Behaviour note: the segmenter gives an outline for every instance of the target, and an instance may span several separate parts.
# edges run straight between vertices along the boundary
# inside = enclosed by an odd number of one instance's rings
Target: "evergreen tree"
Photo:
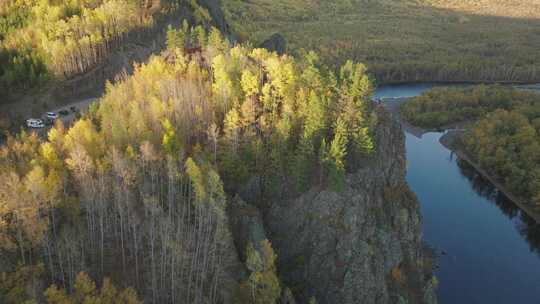
[[[337,191],[341,191],[343,188],[345,180],[345,160],[347,153],[347,145],[348,143],[346,123],[339,117],[334,128],[334,137],[331,143],[325,160],[327,167],[331,187]]]
[[[175,29],[174,30],[170,24],[167,29],[166,37],[166,41],[167,49],[173,50],[174,49],[179,46],[178,35],[177,31]]]
[[[307,137],[301,137],[299,145],[298,150],[295,156],[294,165],[291,167],[293,176],[295,177],[295,185],[297,186],[297,190],[301,192],[307,190],[310,185],[311,179],[313,175],[314,171],[313,171],[315,163],[314,152],[314,148],[312,143]]]
[[[248,280],[251,290],[251,299],[253,303],[267,304],[277,302],[281,293],[281,288],[276,274],[275,263],[277,257],[274,253],[270,243],[267,239],[260,242],[259,249],[256,249],[250,242],[248,245],[246,255],[247,259],[246,264],[251,273]]]

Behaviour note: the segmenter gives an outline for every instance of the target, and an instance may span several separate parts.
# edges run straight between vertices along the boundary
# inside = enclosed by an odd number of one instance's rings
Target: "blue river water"
[[[407,180],[411,188],[419,198],[423,220],[424,240],[440,254],[436,274],[439,282],[438,293],[439,300],[441,304],[508,303],[517,304],[540,303],[540,225],[519,210],[516,206],[465,162],[455,158],[451,152],[438,142],[443,133],[428,133],[419,138],[406,132],[407,161],[408,165]],[[377,91],[376,98],[399,97],[408,97],[417,95],[433,86],[424,84],[419,86],[412,85],[387,87]]]
[[[470,84],[461,83],[451,84],[451,85],[440,83],[416,83],[412,84],[404,84],[388,85],[377,88],[375,92],[373,97],[376,99],[383,98],[397,98],[412,97],[417,96],[433,88],[440,87],[463,87],[470,86]]]

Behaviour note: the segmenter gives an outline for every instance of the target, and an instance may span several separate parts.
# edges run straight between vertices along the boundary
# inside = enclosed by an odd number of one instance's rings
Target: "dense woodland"
[[[126,42],[137,41],[136,37],[148,35],[163,16],[174,14],[179,15],[187,9],[201,22],[210,20],[209,13],[194,0],[77,0],[63,1],[41,0],[13,0],[4,2],[0,9],[0,89],[9,92],[41,86],[51,80],[64,80],[89,71],[103,61],[114,52],[119,50]],[[5,102],[4,98],[0,98],[0,102]]]
[[[316,50],[327,64],[340,64],[349,59],[365,63],[376,80],[381,83],[423,81],[517,81],[539,81],[538,63],[540,59],[536,51],[540,46],[539,25],[540,7],[536,1],[494,0],[471,1],[457,0],[320,0],[316,1],[294,0],[229,0],[222,3],[235,33],[241,38],[259,44],[276,32],[285,37],[289,53],[301,53],[301,49]]]
[[[403,104],[400,108],[400,114],[409,122],[417,126],[429,129],[436,129],[457,123],[474,121],[485,116],[489,113],[498,109],[511,110],[524,105],[537,103],[539,99],[538,94],[530,92],[497,85],[493,86],[480,85],[462,89],[448,88],[435,88]]]
[[[460,122],[468,122],[473,125],[467,130],[461,141],[462,146],[468,154],[484,168],[510,188],[512,192],[536,204],[540,204],[540,94],[502,86],[486,86],[482,85],[471,88],[463,89],[434,89],[402,105],[401,113],[405,119],[415,125],[430,129],[444,128],[452,124]]]
[[[538,104],[540,100],[540,95],[535,105],[524,105],[512,110],[497,110],[477,122],[466,134],[463,140],[464,147],[482,167],[492,173],[520,197],[526,199],[531,203],[540,206],[540,108]]]
[[[277,256],[270,241],[248,242],[245,248],[236,248],[232,239],[228,213],[247,191],[250,203],[264,210],[275,200],[295,197],[312,188],[343,191],[347,174],[363,164],[361,160],[376,150],[372,135],[377,124],[377,114],[369,100],[373,90],[366,66],[344,58],[366,60],[380,81],[481,79],[530,80],[539,77],[530,55],[537,45],[519,40],[508,42],[504,38],[520,30],[530,42],[532,21],[518,14],[508,26],[486,34],[485,30],[502,19],[475,15],[475,11],[452,12],[439,0],[372,1],[368,0],[312,1],[282,0],[224,1],[226,14],[240,38],[261,42],[279,29],[289,40],[294,57],[231,42],[211,24],[210,13],[195,0],[8,0],[0,3],[0,92],[28,91],[57,80],[63,81],[90,72],[140,35],[152,36],[166,18],[179,17],[166,30],[166,50],[135,66],[134,73],[107,84],[104,96],[70,127],[59,122],[43,137],[25,131],[0,141],[0,303],[46,303],[50,304],[101,303],[276,303],[284,288],[277,267]],[[400,112],[410,123],[432,129],[462,122],[475,122],[459,142],[473,159],[516,192],[540,206],[540,95],[498,86],[480,86],[461,90],[435,89],[403,105]],[[0,112],[0,130],[10,127],[10,118]],[[477,44],[487,38],[491,44]]]
[[[375,146],[371,134],[377,119],[368,102],[372,87],[364,65],[348,62],[336,73],[325,67],[314,52],[299,60],[240,45],[232,47],[217,29],[205,30],[203,26],[191,27],[185,22],[180,29],[169,28],[167,35],[168,48],[162,55],[152,57],[147,64],[137,66],[134,75],[108,86],[104,97],[69,129],[59,124],[50,130],[46,141],[26,132],[10,138],[0,151],[0,256],[1,260],[0,303],[20,303],[23,299],[56,303],[88,303],[85,299],[103,298],[103,303],[113,303],[111,294],[127,303],[137,303],[138,299],[150,303],[220,303],[230,290],[235,303],[274,303],[281,291],[275,263],[276,256],[269,241],[236,249],[246,253],[245,278],[236,283],[230,274],[236,255],[230,236],[226,207],[239,190],[248,183],[257,184],[260,207],[269,202],[268,198],[295,195],[315,185],[339,191],[343,186],[346,172],[353,169],[354,160],[372,152]]]

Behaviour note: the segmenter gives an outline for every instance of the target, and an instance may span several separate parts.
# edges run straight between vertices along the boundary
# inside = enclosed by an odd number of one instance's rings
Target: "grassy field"
[[[232,0],[222,0],[229,21],[242,40],[251,40],[255,43],[260,43],[274,33],[280,33],[287,39],[289,52],[297,52],[302,48],[318,50],[329,63],[339,63],[349,58],[366,63],[380,82],[422,81],[540,81],[540,75],[540,21],[540,0],[482,0],[476,1],[454,0]]]

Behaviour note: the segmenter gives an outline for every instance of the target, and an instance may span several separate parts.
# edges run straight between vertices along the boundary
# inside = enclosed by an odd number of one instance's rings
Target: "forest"
[[[66,77],[79,73],[83,73],[92,67],[121,43],[122,36],[134,28],[140,26],[147,26],[151,21],[151,16],[145,16],[135,1],[57,1],[17,0],[5,8],[0,20],[0,36],[2,43],[0,60],[1,64],[0,77],[3,88],[20,87],[27,89],[41,83],[51,76]]]
[[[515,109],[507,110],[499,109],[489,114],[475,123],[471,129],[467,131],[462,141],[464,147],[480,165],[504,183],[514,193],[519,194],[519,197],[525,199],[536,207],[540,207],[540,108],[537,104],[521,105]],[[536,98],[540,103],[540,97]]]
[[[539,81],[538,66],[539,58],[536,51],[539,47],[538,21],[540,14],[540,6],[536,1],[496,0],[468,1],[458,0],[326,0],[313,1],[293,0],[231,0],[222,2],[234,32],[241,38],[256,44],[262,42],[275,33],[281,34],[287,41],[288,53],[301,54],[302,49],[316,50],[328,65],[338,65],[349,59],[365,63],[378,83],[448,81]]]
[[[461,89],[449,88],[436,88],[429,91],[402,104],[400,108],[400,113],[405,120],[416,126],[428,129],[440,129],[456,123],[471,122],[484,117],[489,113],[499,109],[508,110],[512,110],[525,105],[531,105],[536,104],[539,100],[539,95],[535,93],[499,85],[479,85]]]
[[[340,191],[347,173],[360,163],[356,160],[374,152],[376,144],[371,136],[378,119],[368,100],[373,88],[364,65],[348,61],[335,73],[313,51],[298,59],[242,45],[231,45],[217,29],[184,24],[179,28],[170,27],[167,32],[167,50],[136,67],[134,74],[107,86],[105,95],[79,120],[69,128],[57,123],[44,140],[31,132],[10,136],[0,152],[0,303],[138,303],[221,303],[226,298],[235,303],[274,303],[281,291],[272,245],[268,240],[237,249],[246,253],[241,277],[234,276],[236,250],[231,240],[226,210],[244,185],[255,182],[259,195],[255,203],[263,208],[271,196],[294,196],[314,186]],[[55,66],[62,73],[86,67],[73,56],[73,65]],[[123,20],[123,30],[146,20]],[[77,11],[66,15],[79,16]]]
[[[200,21],[209,20],[209,13],[194,0],[75,0],[63,1],[41,0],[11,0],[3,2],[0,8],[0,89],[12,95],[20,91],[43,86],[52,80],[62,81],[89,71],[97,66],[113,53],[121,49],[127,41],[138,41],[137,37],[141,37],[153,33],[154,27],[164,17],[174,13],[179,15],[188,8]],[[0,102],[8,102],[10,96],[5,96]]]
[[[469,124],[459,142],[464,150],[483,168],[507,186],[514,193],[536,205],[540,205],[540,94],[534,92],[496,85],[492,86],[481,85],[462,89],[442,88],[433,89],[403,104],[400,109],[400,113],[405,120],[416,126],[433,130],[444,129],[453,124],[465,122]]]

